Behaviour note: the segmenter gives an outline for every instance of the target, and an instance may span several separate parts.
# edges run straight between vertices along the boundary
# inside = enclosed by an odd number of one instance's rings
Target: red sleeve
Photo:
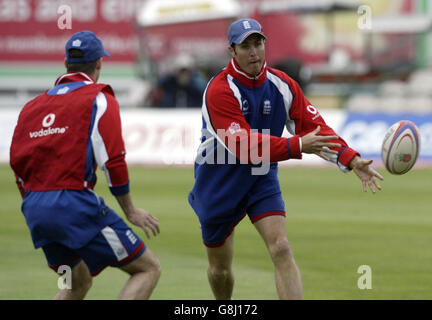
[[[318,110],[304,95],[298,83],[282,72],[277,72],[278,76],[287,82],[293,94],[293,99],[291,108],[289,114],[290,119],[294,120],[295,124],[295,134],[302,136],[316,129],[318,125],[321,127],[320,131],[318,135],[324,136],[333,135],[337,135],[333,129],[327,125]],[[357,151],[351,149],[343,139],[340,137],[336,140],[327,141],[341,144],[341,148],[331,148],[339,152],[335,162],[348,168],[351,161],[356,155],[360,155]]]
[[[124,143],[122,136],[122,131],[119,105],[115,97],[111,94],[107,92],[103,92],[107,102],[106,110],[101,117],[97,125],[97,128],[102,139],[107,158],[104,164],[104,170],[107,176],[108,182],[111,192],[115,195],[121,195],[129,192],[129,183],[128,170],[125,158],[126,153]]]
[[[288,138],[278,137],[251,131],[250,127],[243,115],[240,107],[240,103],[233,94],[225,78],[221,76],[214,79],[208,88],[204,98],[209,118],[209,124],[228,149],[244,164],[247,156],[247,163],[257,164],[261,162],[275,162],[294,158],[301,159],[302,156],[300,151],[299,136]],[[263,154],[263,150],[271,150],[269,155]]]

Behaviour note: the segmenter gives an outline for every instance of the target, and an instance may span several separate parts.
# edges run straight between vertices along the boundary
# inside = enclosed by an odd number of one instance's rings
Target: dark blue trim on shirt
[[[292,138],[288,138],[287,141],[287,149],[289,157],[290,158],[292,158],[292,155],[290,147],[290,139]]]
[[[47,91],[47,94],[50,95],[61,95],[69,93],[86,85],[86,83],[84,82],[67,82],[69,83],[60,84],[54,87]]]
[[[93,185],[95,185],[96,181],[96,176],[94,168],[95,158],[94,160],[93,148],[91,140],[91,134],[93,130],[96,115],[97,111],[96,99],[95,99],[92,106],[92,111],[90,125],[88,135],[88,139],[86,152],[85,173],[85,180],[89,182]]]
[[[348,146],[346,147],[339,152],[337,158],[337,163],[339,163],[339,159],[341,155],[345,150],[349,148]]]
[[[125,184],[120,186],[116,186],[110,187],[110,189],[111,193],[115,196],[119,196],[127,194],[130,190],[129,186],[129,182],[128,182]]]

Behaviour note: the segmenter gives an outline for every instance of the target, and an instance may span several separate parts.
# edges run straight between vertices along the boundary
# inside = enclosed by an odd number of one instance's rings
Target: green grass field
[[[360,183],[353,173],[345,175],[335,168],[312,169],[311,168],[281,168],[279,174],[287,211],[287,230],[297,263],[301,271],[305,299],[432,299],[432,204],[432,169],[414,170],[403,176],[392,176],[379,169],[384,176],[383,190],[374,196],[370,193],[363,194]],[[158,168],[132,167],[130,171],[132,193],[135,204],[148,210],[160,220],[161,232],[159,236],[145,241],[161,261],[163,272],[160,280],[151,299],[175,300],[180,299],[213,299],[206,277],[207,263],[197,218],[187,203],[187,194],[193,183],[193,173],[191,168]],[[2,165],[0,169],[0,257],[0,299],[51,299],[57,291],[57,275],[47,267],[42,250],[34,250],[24,218],[20,211],[20,197],[8,166]],[[236,281],[233,299],[277,299],[273,278],[273,267],[261,238],[246,217],[236,228],[234,267]],[[127,279],[127,274],[114,268],[108,268],[94,279],[93,286],[88,295],[87,299],[114,299]],[[362,265],[369,265],[372,270],[372,289],[360,290],[357,286],[359,275],[356,270]],[[96,190],[110,206],[120,212],[114,198],[110,196],[103,174],[99,173],[99,183]],[[144,232],[133,228],[144,238]]]

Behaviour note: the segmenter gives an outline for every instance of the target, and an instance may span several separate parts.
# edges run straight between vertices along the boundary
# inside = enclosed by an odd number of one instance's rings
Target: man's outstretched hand
[[[382,190],[382,188],[378,182],[377,178],[382,181],[384,180],[382,176],[376,171],[371,167],[373,160],[369,160],[363,159],[359,156],[355,156],[351,162],[350,167],[356,174],[362,182],[363,190],[365,192],[367,192],[367,187],[368,185],[373,194],[376,192],[376,187],[378,190]]]

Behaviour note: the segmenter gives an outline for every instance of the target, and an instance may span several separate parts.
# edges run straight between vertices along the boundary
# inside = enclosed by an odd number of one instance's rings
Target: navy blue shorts
[[[121,267],[133,261],[143,254],[146,248],[145,244],[124,221],[120,220],[119,221],[102,229],[88,244],[81,248],[77,249],[71,249],[59,243],[51,243],[42,247],[50,268],[57,272],[58,268],[62,265],[67,265],[72,268],[83,260],[88,267],[92,276],[96,276],[107,266]]]
[[[278,215],[285,216],[285,205],[281,193],[278,179],[276,175],[266,175],[268,176],[263,176],[257,181],[252,189],[248,193],[246,197],[238,207],[230,211],[234,212],[230,219],[223,223],[205,223],[201,222],[201,231],[204,244],[208,247],[217,247],[223,245],[225,241],[231,234],[238,223],[247,215],[253,223],[265,217],[273,215]]]

